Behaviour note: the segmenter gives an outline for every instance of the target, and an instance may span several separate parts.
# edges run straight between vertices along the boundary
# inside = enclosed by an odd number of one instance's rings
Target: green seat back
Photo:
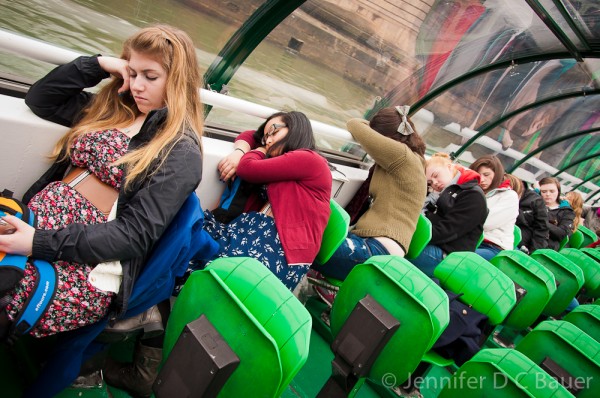
[[[484,238],[483,232],[477,241],[476,248],[479,248],[480,244],[483,242]]]
[[[600,306],[596,305],[580,305],[564,316],[563,320],[567,321],[575,325],[597,341],[600,342]]]
[[[545,316],[557,316],[563,312],[571,301],[583,286],[585,280],[583,272],[578,266],[566,257],[551,249],[538,249],[530,256],[537,261],[553,273],[557,284],[556,291],[542,312]]]
[[[502,348],[483,349],[460,367],[448,381],[438,397],[443,398],[477,398],[481,397],[508,398],[518,397],[573,398],[572,394],[540,367],[519,351]]]
[[[514,227],[514,248],[518,248],[520,243],[522,239],[522,232],[520,228],[516,225]]]
[[[539,366],[548,357],[569,373],[572,378],[572,387],[577,381],[577,386],[583,389],[577,394],[577,398],[597,398],[600,390],[600,344],[572,323],[565,321],[544,321],[539,324],[518,343],[515,349],[523,353]]]
[[[590,244],[597,241],[598,237],[596,233],[590,229],[582,225],[578,227],[578,230],[582,233],[584,237],[582,247],[588,246]]]
[[[463,294],[458,298],[466,304],[471,306],[476,310],[488,316],[490,323],[496,325],[502,322],[516,304],[515,286],[508,276],[477,254],[472,252],[455,252],[448,255],[434,270],[434,276],[439,279],[441,286],[457,294]]]
[[[422,251],[427,245],[431,239],[432,235],[432,226],[430,220],[422,214],[420,214],[417,223],[416,228],[411,240],[409,248],[405,256],[406,258],[411,259],[418,257]]]
[[[263,396],[274,397],[280,395],[307,359],[312,322],[309,313],[285,286],[263,265],[254,259],[233,257],[214,260],[205,270],[192,272],[174,305],[166,330],[163,355],[164,359],[168,356],[185,325],[204,314],[240,359],[240,364],[220,391],[220,396]]]
[[[342,326],[358,302],[369,294],[400,322],[400,326],[386,345],[374,363],[367,378],[378,384],[385,383],[386,375],[393,374],[397,384],[403,383],[416,368],[425,352],[429,350],[449,323],[449,306],[447,294],[428,277],[406,260],[397,256],[373,256],[366,263],[355,266],[340,288],[331,312],[331,330],[334,337],[338,334]]]
[[[575,230],[571,236],[569,240],[569,244],[568,246],[572,248],[578,249],[582,247],[584,241],[584,237],[583,233],[579,230]]]
[[[584,247],[579,250],[583,253],[594,260],[597,264],[598,265],[600,265],[600,251],[596,248],[586,248]],[[590,297],[599,298],[600,296],[600,287],[594,290],[588,291],[587,290],[586,295]]]
[[[572,248],[565,248],[560,251],[560,253],[568,258],[576,264],[582,269],[585,278],[584,285],[586,296],[595,298],[600,296],[600,263],[597,262],[580,250]]]
[[[503,250],[489,261],[506,275],[514,282],[527,291],[518,302],[503,323],[505,325],[517,329],[523,329],[529,326],[538,318],[556,290],[556,284],[554,276],[551,272],[538,262],[519,250]]]
[[[569,242],[569,236],[565,236],[561,241],[559,245],[559,250],[564,249],[562,248],[566,247]]]
[[[330,205],[331,213],[323,235],[320,249],[316,256],[315,261],[320,264],[326,263],[341,244],[347,236],[349,227],[350,217],[346,211],[336,202],[334,200],[330,200]]]

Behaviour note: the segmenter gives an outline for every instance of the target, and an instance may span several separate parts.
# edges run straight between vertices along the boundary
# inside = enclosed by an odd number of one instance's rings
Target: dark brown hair
[[[505,171],[503,166],[499,159],[494,155],[484,155],[479,158],[468,167],[477,172],[479,168],[484,167],[490,168],[494,173],[494,177],[490,185],[485,192],[488,192],[499,187],[502,182],[504,178]]]
[[[388,107],[380,110],[374,115],[369,124],[372,129],[385,136],[407,145],[412,151],[423,157],[425,153],[426,145],[418,134],[414,125],[410,119],[407,120],[415,133],[408,135],[402,135],[397,131],[402,119],[402,117],[394,107]]]

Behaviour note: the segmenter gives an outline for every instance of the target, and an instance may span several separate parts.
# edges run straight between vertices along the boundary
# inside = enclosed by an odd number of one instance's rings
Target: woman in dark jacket
[[[549,236],[548,247],[555,250],[559,249],[561,241],[566,237],[570,237],[573,232],[573,225],[575,214],[567,200],[560,200],[561,189],[559,181],[555,178],[551,177],[547,177],[540,180],[540,192],[543,199],[548,210],[548,220]]]
[[[521,230],[522,238],[519,246],[521,250],[531,253],[538,249],[548,248],[549,231],[548,224],[548,210],[541,196],[536,191],[529,189],[523,182],[523,191],[519,201],[519,214],[517,218],[516,224]]]
[[[426,174],[428,183],[435,192],[440,192],[438,200],[428,202],[425,214],[432,223],[432,238],[419,257],[408,260],[429,276],[433,276],[433,272],[435,268],[447,254],[457,251],[475,251],[477,243],[483,232],[483,225],[487,216],[487,209],[486,200],[479,183],[481,178],[477,172],[452,163],[446,153],[436,153],[427,161]]]

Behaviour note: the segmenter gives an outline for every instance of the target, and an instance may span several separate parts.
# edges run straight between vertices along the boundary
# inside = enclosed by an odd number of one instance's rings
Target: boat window
[[[111,0],[94,1],[74,0],[13,0],[3,3],[0,15],[0,28],[27,36],[35,38],[84,54],[94,54],[119,55],[125,39],[140,28],[152,23],[164,23],[179,27],[190,35],[195,43],[201,68],[205,71],[231,36],[256,9],[261,5],[262,1],[237,1],[219,2],[220,7],[215,7],[215,2],[167,0],[139,0],[133,1]],[[0,52],[0,73],[25,77],[36,80],[52,69],[54,65],[27,60],[12,54]]]

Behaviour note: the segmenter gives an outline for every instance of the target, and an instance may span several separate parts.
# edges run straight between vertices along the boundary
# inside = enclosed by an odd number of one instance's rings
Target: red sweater
[[[312,263],[320,248],[322,237],[330,215],[330,200],[332,185],[332,177],[326,160],[314,151],[308,150],[295,150],[276,157],[267,159],[265,154],[259,151],[250,151],[242,157],[237,169],[237,175],[248,182],[260,184],[267,184],[267,194],[271,205],[276,226],[288,264]]]

